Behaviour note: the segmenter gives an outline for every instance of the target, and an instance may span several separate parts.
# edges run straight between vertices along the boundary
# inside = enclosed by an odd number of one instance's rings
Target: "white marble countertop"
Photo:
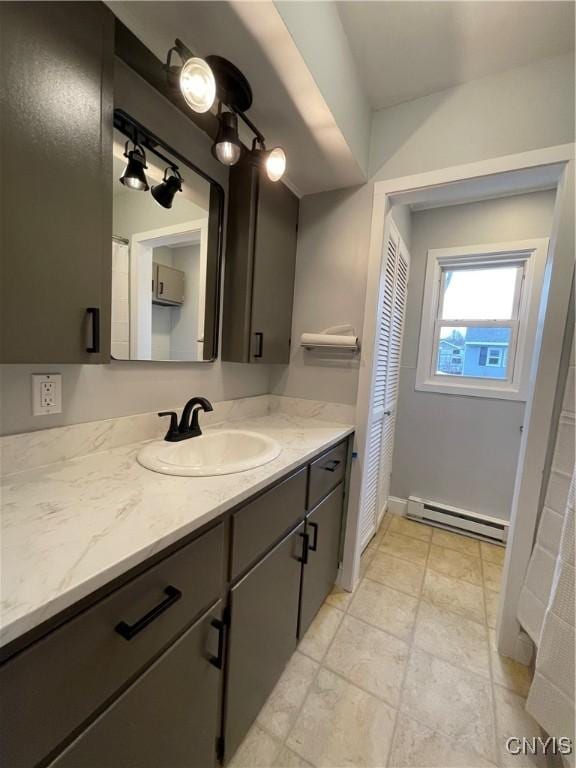
[[[352,432],[354,428],[340,424],[278,413],[242,421],[225,422],[211,428],[247,429],[273,437],[281,444],[282,452],[275,460],[256,469],[236,474],[205,478],[165,476],[145,469],[136,462],[136,455],[143,443],[136,443],[6,476],[2,484],[2,537],[0,645],[4,645],[68,607],[154,554],[205,524]]]

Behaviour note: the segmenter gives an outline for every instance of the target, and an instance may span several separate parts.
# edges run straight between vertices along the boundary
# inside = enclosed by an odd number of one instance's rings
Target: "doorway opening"
[[[341,584],[350,589],[357,580],[361,554],[384,511],[407,513],[409,502],[435,515],[466,516],[469,512],[484,529],[467,532],[484,538],[490,526],[500,524],[500,539],[508,542],[499,609],[498,644],[504,655],[517,656],[522,632],[516,618],[516,608],[538,518],[538,506],[573,273],[572,235],[573,145],[568,145],[375,184],[375,189],[361,370],[357,405],[358,451]],[[391,308],[397,307],[402,351],[399,365],[394,363],[396,340],[382,336],[390,244],[396,239],[407,256],[410,278],[404,307],[394,303],[394,293],[403,294],[396,269]],[[389,389],[395,412],[376,394]],[[446,528],[446,518],[431,521]]]

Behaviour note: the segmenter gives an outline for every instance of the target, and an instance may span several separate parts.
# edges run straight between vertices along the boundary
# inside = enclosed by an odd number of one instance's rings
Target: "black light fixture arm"
[[[181,40],[177,38],[174,43],[174,46],[168,50],[166,63],[166,67],[169,68],[171,65],[172,54],[176,52],[183,62],[187,59],[192,58],[194,55],[190,48],[184,44]]]
[[[263,147],[265,147],[265,138],[263,135],[255,125],[245,113],[238,110],[233,106],[228,107],[237,114],[240,119],[244,122],[255,135],[255,140]]]

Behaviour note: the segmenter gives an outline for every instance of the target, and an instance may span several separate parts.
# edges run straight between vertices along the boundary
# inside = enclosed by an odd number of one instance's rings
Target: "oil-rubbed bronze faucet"
[[[170,426],[164,438],[165,441],[175,442],[202,435],[198,420],[198,415],[201,410],[206,412],[213,411],[213,407],[207,399],[202,397],[192,397],[186,404],[183,410],[179,425],[177,419],[177,413],[173,411],[159,413],[159,417],[170,416]]]

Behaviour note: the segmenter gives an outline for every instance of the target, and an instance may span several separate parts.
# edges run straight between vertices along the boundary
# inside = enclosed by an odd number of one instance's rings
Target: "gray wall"
[[[278,394],[355,404],[359,365],[327,365],[298,347],[299,334],[304,330],[317,330],[340,321],[353,323],[362,333],[374,181],[403,176],[574,141],[574,55],[570,54],[537,62],[374,113],[370,165],[372,177],[367,185],[342,191],[332,191],[305,197],[301,200],[291,359],[289,368],[272,371],[272,391]]]
[[[549,236],[555,195],[551,191],[417,212],[412,214],[411,261],[405,331],[404,337],[391,492],[393,496],[404,498],[415,495],[505,519],[509,518],[524,409],[524,402],[420,392],[414,391],[427,253],[428,249]]]
[[[300,347],[300,337],[303,332],[319,332],[327,327],[349,323],[354,326],[359,336],[362,332],[370,221],[370,198],[368,186],[359,189],[341,190],[307,196],[301,200],[295,283],[291,357],[289,366],[274,366],[271,378],[271,390],[274,394],[352,404],[356,401],[358,373],[358,358],[346,354],[340,357],[322,352],[305,350]]]
[[[182,405],[190,396],[200,394],[214,400],[230,399],[266,393],[269,387],[270,367],[217,362],[213,363],[143,363],[114,361],[105,366],[57,365],[5,365],[1,367],[2,435],[157,410]],[[211,157],[209,139],[143,80],[118,60],[115,70],[115,105],[123,109],[201,167],[227,189],[227,169]],[[63,373],[63,414],[38,417],[31,416],[31,373],[58,372]]]

